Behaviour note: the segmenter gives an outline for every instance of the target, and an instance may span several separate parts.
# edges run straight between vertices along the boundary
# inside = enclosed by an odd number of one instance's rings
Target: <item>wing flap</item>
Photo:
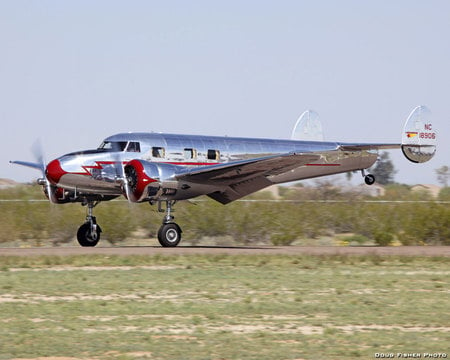
[[[208,166],[204,166],[184,172],[175,176],[176,180],[182,180],[197,183],[205,183],[209,184],[214,183],[218,185],[230,185],[261,176],[267,177],[273,175],[278,175],[304,165],[308,163],[316,161],[320,159],[320,155],[307,153],[289,153],[285,154],[225,163],[217,165]]]
[[[303,153],[290,153],[286,154],[233,162],[210,166],[205,166],[176,175],[176,180],[199,184],[212,185],[218,189],[206,195],[223,204],[226,204],[264,188],[273,184],[267,177],[281,174],[315,161],[319,160],[321,156],[317,154]]]
[[[259,176],[253,178],[230,185],[220,191],[218,191],[208,194],[207,195],[211,198],[223,204],[226,204],[262,189],[274,184],[264,176]]]

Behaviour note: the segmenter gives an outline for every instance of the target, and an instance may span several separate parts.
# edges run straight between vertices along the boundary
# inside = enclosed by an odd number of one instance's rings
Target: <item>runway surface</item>
[[[181,246],[174,248],[136,246],[134,247],[97,247],[93,248],[71,247],[50,247],[28,248],[0,248],[0,256],[40,256],[44,255],[55,256],[90,255],[113,255],[118,256],[141,255],[147,256],[158,255],[205,255],[209,254],[214,255],[224,254],[231,255],[275,255],[279,254],[288,255],[369,255],[392,256],[443,256],[450,257],[450,246],[414,246],[380,247],[364,246],[358,247],[308,246],[253,246],[231,247],[209,246]]]

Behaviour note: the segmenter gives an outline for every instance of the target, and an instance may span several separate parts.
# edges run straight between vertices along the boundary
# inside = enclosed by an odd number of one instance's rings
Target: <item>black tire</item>
[[[96,232],[96,238],[94,239],[91,234],[90,228],[90,224],[88,223],[84,223],[84,224],[80,226],[77,232],[77,239],[79,243],[82,247],[92,247],[96,246],[100,239],[100,237],[101,231],[100,226],[97,225]]]
[[[176,247],[179,243],[181,240],[181,232],[182,232],[179,226],[175,223],[169,223],[167,224],[163,224],[160,228],[158,232],[158,240],[162,247]]]
[[[364,179],[366,184],[369,185],[373,185],[375,182],[375,176],[371,174],[369,174],[364,177]]]

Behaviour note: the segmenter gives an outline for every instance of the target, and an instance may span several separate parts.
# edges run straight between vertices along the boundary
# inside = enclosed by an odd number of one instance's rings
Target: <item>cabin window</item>
[[[197,151],[195,149],[191,148],[185,148],[184,151],[184,158],[187,159],[195,159],[197,156]]]
[[[140,143],[138,142],[129,142],[127,147],[126,150],[128,152],[140,152]]]
[[[162,147],[152,147],[152,156],[156,158],[164,158],[165,156],[165,149]]]
[[[212,160],[219,160],[220,158],[220,154],[219,150],[209,149],[208,148],[207,155],[207,159]]]

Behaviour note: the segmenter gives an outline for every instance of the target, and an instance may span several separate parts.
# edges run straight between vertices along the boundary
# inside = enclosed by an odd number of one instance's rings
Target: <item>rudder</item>
[[[294,140],[320,141],[324,140],[323,134],[322,125],[319,119],[319,115],[315,112],[311,110],[306,110],[298,119],[295,125],[291,135],[291,139]]]
[[[410,114],[405,124],[402,139],[402,146],[401,146],[403,153],[407,159],[415,163],[422,163],[431,159],[434,155],[436,151],[436,141],[437,135],[431,120],[431,112],[426,106],[417,106]]]

